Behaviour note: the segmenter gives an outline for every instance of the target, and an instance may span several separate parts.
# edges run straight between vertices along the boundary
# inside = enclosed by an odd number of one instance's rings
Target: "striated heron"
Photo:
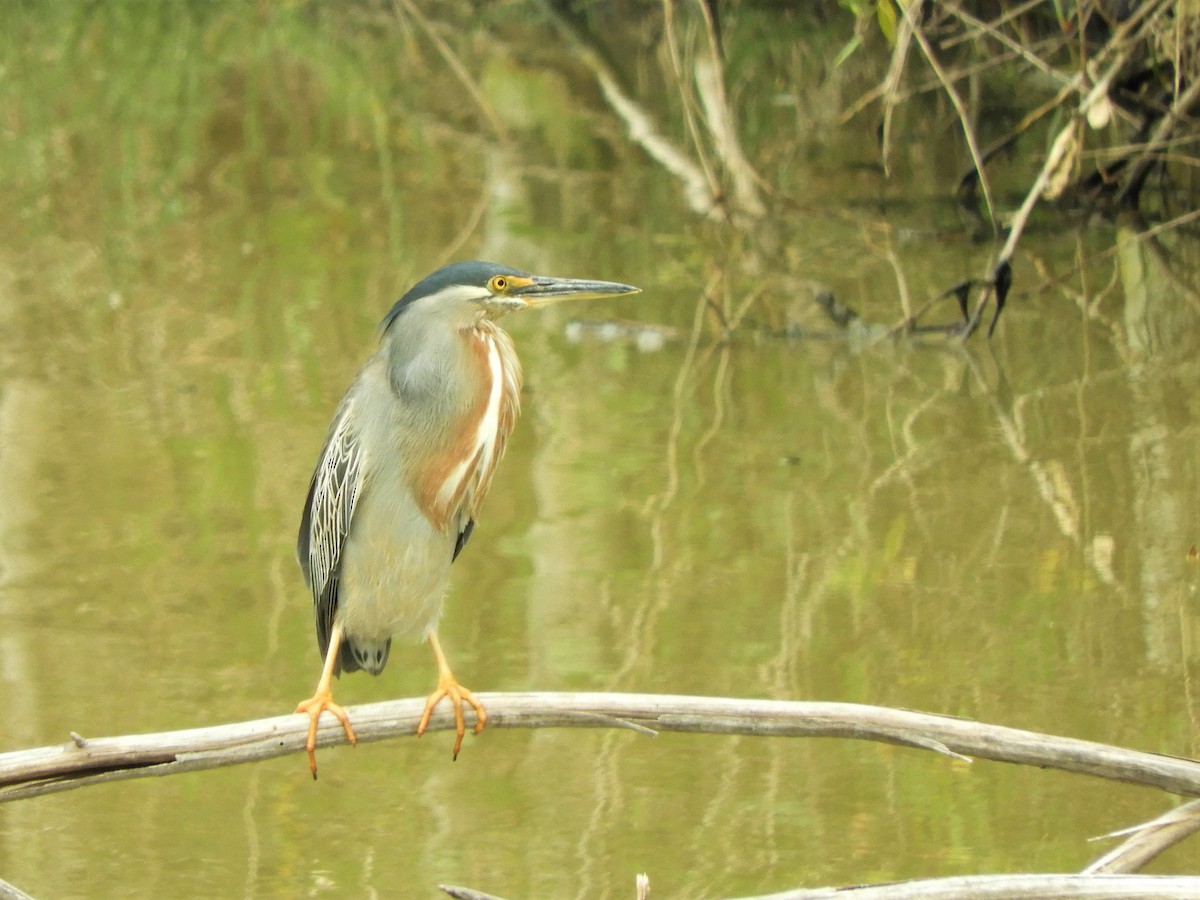
[[[297,557],[313,596],[317,641],[325,663],[316,691],[295,710],[310,717],[306,748],[313,777],[317,774],[315,747],[320,714],[327,710],[341,722],[350,744],[357,740],[345,710],[332,699],[332,677],[361,669],[377,675],[386,667],[392,637],[427,639],[438,669],[438,687],[428,698],[417,732],[422,735],[437,704],[447,696],[453,705],[456,725],[455,758],[465,735],[463,701],[475,709],[477,734],[487,722],[483,705],[455,678],[436,635],[451,565],[467,542],[519,411],[522,373],[512,341],[495,321],[509,312],[539,308],[564,299],[608,297],[639,292],[639,288],[617,283],[536,276],[495,263],[472,261],[449,264],[420,281],[395,304],[381,322],[381,345],[352,382],[336,411],[310,483],[299,532]]]

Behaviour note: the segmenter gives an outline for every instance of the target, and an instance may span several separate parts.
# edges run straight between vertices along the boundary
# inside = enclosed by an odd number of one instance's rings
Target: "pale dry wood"
[[[452,885],[438,885],[439,889],[456,900],[503,900],[503,898],[464,887]]]
[[[1135,872],[1163,852],[1186,838],[1200,829],[1200,801],[1191,801],[1147,822],[1116,832],[1108,837],[1128,836],[1124,842],[1095,861],[1083,870],[1084,874],[1113,874]]]
[[[880,885],[794,890],[740,900],[881,900],[1014,900],[1034,900],[1056,898],[1064,900],[1115,900],[1120,897],[1141,900],[1194,900],[1200,896],[1200,876],[1091,875],[1021,874],[968,876],[917,880]]]
[[[706,58],[698,59],[693,67],[695,91],[705,112],[705,122],[712,140],[713,150],[729,176],[734,209],[757,220],[767,213],[758,189],[760,182],[742,148],[724,85],[724,75],[719,57],[714,54]]]
[[[478,695],[489,712],[488,728],[595,727],[769,737],[832,737],[871,740],[948,754],[1050,768],[1158,788],[1182,795],[1200,797],[1200,762],[932,714],[858,704],[609,693],[495,693]],[[163,733],[75,740],[60,745],[0,754],[0,802],[68,790],[88,784],[191,771],[263,760],[304,751],[308,717],[294,714],[259,720]],[[347,708],[361,744],[415,733],[425,700],[413,698]],[[328,747],[345,742],[342,726],[331,717],[323,717],[317,746]],[[430,731],[453,729],[453,716],[441,710],[430,723]]]
[[[33,900],[33,898],[8,882],[0,879],[0,900]]]
[[[1032,874],[959,876],[882,884],[790,890],[773,894],[739,898],[738,900],[882,900],[963,900],[1091,900],[1193,900],[1200,895],[1200,876],[1186,876]],[[459,900],[502,900],[502,898],[465,887],[438,885],[441,890]]]

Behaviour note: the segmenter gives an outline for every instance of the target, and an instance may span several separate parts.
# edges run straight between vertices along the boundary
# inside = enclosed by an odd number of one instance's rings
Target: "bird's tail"
[[[337,669],[348,673],[362,669],[373,675],[381,674],[386,665],[392,640],[389,638],[381,642],[368,642],[355,639],[345,639],[340,648]]]

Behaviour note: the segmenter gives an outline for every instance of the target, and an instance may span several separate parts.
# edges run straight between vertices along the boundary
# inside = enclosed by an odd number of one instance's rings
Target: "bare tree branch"
[[[860,704],[610,693],[496,693],[479,695],[489,712],[488,728],[617,727],[643,733],[663,731],[773,737],[833,737],[871,740],[947,754],[1044,767],[1153,787],[1188,796],[1200,796],[1200,762],[944,716]],[[295,714],[259,720],[163,733],[89,739],[76,735],[66,744],[0,754],[0,802],[68,790],[88,784],[200,770],[302,753],[305,745],[307,717]],[[361,744],[415,733],[425,700],[415,698],[357,706],[348,710]],[[318,746],[327,747],[344,742],[343,728],[330,716],[318,733]],[[452,715],[438,713],[430,724],[430,731],[453,728]]]
[[[438,885],[439,889],[456,900],[504,900],[496,896],[481,892],[470,888],[452,885]]]
[[[1110,836],[1130,836],[1123,843],[1095,861],[1082,871],[1086,874],[1135,872],[1155,857],[1200,829],[1200,801],[1191,801],[1147,822],[1117,832]]]
[[[0,900],[34,900],[30,896],[8,882],[0,879]]]
[[[1068,900],[1114,900],[1118,898],[1141,900],[1191,900],[1200,895],[1200,877],[1186,876],[1021,874],[969,876],[919,880],[880,885],[794,890],[741,900],[835,900],[840,897],[858,900],[959,900],[966,897],[993,900]]]

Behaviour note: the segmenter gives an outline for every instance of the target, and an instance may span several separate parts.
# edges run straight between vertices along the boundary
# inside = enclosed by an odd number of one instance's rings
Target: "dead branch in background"
[[[757,187],[764,181],[753,168],[743,150],[725,85],[726,80],[719,33],[712,6],[702,2],[698,4],[702,12],[706,37],[705,50],[700,53],[693,68],[694,88],[705,114],[705,122],[712,140],[714,152],[722,164],[731,184],[732,205],[735,211],[756,219],[766,215],[766,210]]]
[[[742,897],[737,900],[835,900],[839,897],[865,898],[877,900],[958,900],[962,897],[987,897],[993,900],[1061,900],[1065,898],[1107,900],[1126,898],[1130,900],[1175,900],[1200,896],[1200,876],[1132,875],[1160,853],[1200,828],[1200,801],[1192,801],[1153,820],[1105,837],[1133,834],[1128,841],[1089,865],[1080,874],[1013,874],[957,876],[845,887],[801,888],[755,897]],[[439,889],[457,900],[504,900],[498,896],[462,886],[439,885]],[[649,881],[647,875],[638,875],[636,881],[638,900],[649,896]]]
[[[716,188],[703,166],[694,161],[666,135],[650,111],[625,88],[616,70],[600,52],[578,21],[559,3],[546,0],[543,4],[552,23],[571,47],[578,60],[591,71],[602,93],[617,116],[625,123],[631,141],[638,145],[648,156],[681,182],[685,200],[692,211],[705,218],[720,219],[722,215]]]
[[[1056,97],[1025,117],[1016,128],[980,154],[954,83],[960,74],[947,74],[938,62],[925,30],[931,26],[906,6],[905,17],[946,95],[950,98],[962,126],[973,163],[972,171],[959,182],[959,199],[966,199],[973,184],[982,184],[990,211],[984,166],[1001,149],[1011,146],[1033,123],[1053,111],[1069,111],[1071,120],[1059,129],[1044,162],[1009,224],[1007,238],[985,277],[975,282],[983,287],[973,309],[967,314],[961,285],[942,294],[957,296],[964,315],[959,327],[948,326],[947,331],[967,338],[980,327],[984,310],[994,300],[994,310],[988,330],[990,336],[1003,309],[1012,278],[1012,259],[1037,201],[1089,195],[1096,201],[1092,174],[1076,179],[1086,131],[1104,129],[1119,110],[1117,86],[1139,65],[1145,67],[1173,14],[1186,15],[1167,0],[1137,4],[1122,21],[1110,23],[1111,32],[1091,58],[1080,52],[1074,75],[1059,73],[1049,59],[1043,59],[1025,43],[1007,36],[1002,27],[1022,12],[1003,12],[990,23],[980,20],[954,3],[944,5],[939,23],[961,25],[963,33],[941,41],[947,48],[980,35],[1018,52],[1024,63],[1044,74],[1052,73],[1062,86]],[[1147,140],[1138,140],[1129,153],[1101,172],[1113,209],[1136,206],[1148,174],[1163,163],[1169,143],[1200,102],[1200,83],[1183,77],[1183,70],[1196,67],[1185,51],[1185,38],[1177,37],[1174,59],[1174,90],[1170,93]],[[1084,45],[1090,18],[1099,9],[1091,4],[1080,4],[1074,25]],[[1193,12],[1190,19],[1176,24],[1185,36],[1197,18]],[[899,90],[890,74],[885,83],[891,91]],[[1080,99],[1068,108],[1069,97],[1078,91]],[[1153,116],[1145,112],[1142,131]],[[907,52],[897,45],[895,56]],[[911,330],[916,319],[903,324]]]
[[[836,332],[803,332],[807,336],[860,339],[865,327],[878,337],[931,332],[964,341],[980,329],[991,305],[987,335],[994,333],[1014,279],[1013,259],[1039,202],[1069,201],[1108,214],[1143,203],[1143,187],[1154,172],[1183,171],[1200,160],[1182,153],[1200,133],[1194,112],[1200,104],[1200,12],[1169,0],[1151,0],[1118,8],[1095,0],[1074,4],[1002,3],[986,21],[961,2],[899,4],[888,69],[880,84],[852,105],[841,121],[878,102],[881,126],[880,160],[887,174],[895,120],[915,98],[936,90],[950,100],[972,165],[955,186],[955,196],[974,221],[1005,238],[981,276],[964,280],[921,304],[891,328],[855,321],[853,330],[833,318]],[[660,110],[636,101],[603,51],[603,36],[591,30],[586,16],[564,0],[542,0],[552,20],[593,75],[614,113],[627,124],[629,139],[680,182],[689,208],[707,219],[729,225],[752,239],[739,248],[742,272],[771,271],[761,263],[777,248],[778,238],[763,198],[776,195],[743,149],[728,89],[716,3],[661,0],[664,83],[678,100],[686,142],[675,142]],[[972,104],[963,84],[989,70],[1050,87],[1014,127],[984,145],[978,124],[989,110]],[[1023,140],[1048,148],[1018,207],[1005,216],[989,184],[988,165]],[[959,304],[959,317],[929,325],[924,317],[952,296]],[[760,298],[791,298],[794,279],[784,277],[781,284],[755,290]],[[1121,126],[1135,133],[1124,146],[1112,148],[1111,134]],[[1159,228],[1180,228],[1192,218],[1189,213],[1167,216]],[[726,302],[715,325],[726,337],[733,331]],[[856,34],[875,16],[875,4],[864,4]],[[1049,137],[1036,127],[1056,115],[1067,120],[1051,124]],[[791,327],[764,331],[795,336]]]
[[[908,4],[901,7],[904,15],[925,58],[938,80],[944,92],[954,107],[975,169],[978,174],[978,183],[982,189],[988,220],[996,227],[995,208],[984,165],[969,114],[951,79],[944,70],[930,42],[922,29],[915,10],[918,4]]]
[[[1134,900],[1194,900],[1200,890],[1200,876],[1112,876],[1090,875],[1018,874],[1014,875],[979,875],[915,880],[888,884],[791,890],[764,896],[739,898],[739,900],[961,900],[965,898],[987,898],[991,900]]]
[[[1171,139],[1179,126],[1189,117],[1200,102],[1200,80],[1196,80],[1180,95],[1173,102],[1152,133],[1149,139],[1137,154],[1129,168],[1122,187],[1116,198],[1117,205],[1135,205],[1148,175],[1155,166],[1161,163],[1162,154],[1169,149]]]
[[[1135,872],[1168,848],[1173,846],[1200,829],[1200,801],[1191,801],[1147,822],[1110,834],[1105,837],[1127,837],[1126,841],[1092,863],[1083,870],[1084,874],[1111,874]]]
[[[685,201],[692,210],[706,218],[744,226],[745,220],[762,218],[766,211],[758,188],[764,181],[754,170],[742,148],[734,114],[725,89],[725,74],[718,28],[710,7],[699,3],[704,36],[690,70],[677,40],[676,0],[663,0],[664,39],[692,148],[690,152],[676,145],[651,111],[632,97],[614,67],[607,61],[581,19],[573,14],[569,4],[547,0],[543,4],[557,30],[569,41],[579,60],[592,72],[601,91],[616,115],[626,124],[630,138],[654,161],[683,183]]]
[[[1044,874],[1040,875],[1007,875],[961,876],[898,882],[880,885],[861,885],[792,890],[737,900],[865,900],[961,900],[965,897],[986,898],[990,900],[1191,900],[1200,895],[1200,876],[1109,876]],[[439,889],[456,900],[505,900],[501,897],[462,886],[439,885]],[[639,881],[636,900],[649,897],[648,882]],[[644,883],[648,890],[641,890]]]
[[[1065,898],[1107,900],[1176,900],[1200,896],[1200,876],[1132,875],[1157,855],[1200,828],[1200,801],[1193,801],[1150,821],[1105,837],[1133,834],[1128,841],[1089,865],[1080,874],[1012,874],[956,876],[844,887],[800,888],[754,897],[742,897],[737,900],[835,900],[840,897],[874,900],[958,900],[963,897],[986,897],[992,900],[1061,900]],[[439,885],[439,889],[457,900],[505,900],[495,895],[462,886]],[[637,879],[638,900],[648,897],[649,877],[640,874]]]

